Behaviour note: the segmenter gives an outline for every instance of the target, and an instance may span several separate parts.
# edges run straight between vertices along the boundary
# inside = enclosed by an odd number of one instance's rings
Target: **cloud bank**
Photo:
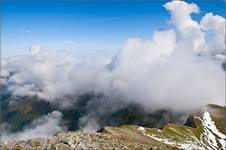
[[[131,38],[124,44],[119,52],[113,58],[102,56],[80,56],[62,52],[53,51],[42,48],[38,45],[33,45],[30,50],[30,55],[9,58],[2,63],[2,83],[8,86],[9,90],[16,96],[31,96],[35,95],[47,101],[60,101],[66,97],[74,96],[89,92],[102,93],[113,96],[122,98],[126,101],[138,102],[146,107],[150,107],[159,109],[166,107],[183,110],[190,109],[210,103],[214,103],[224,105],[225,77],[225,73],[221,66],[222,61],[215,58],[225,58],[225,47],[224,43],[225,27],[225,19],[220,16],[208,13],[198,22],[192,19],[191,13],[199,13],[199,7],[193,3],[187,3],[183,1],[173,1],[167,2],[164,6],[171,15],[169,22],[172,27],[171,29],[160,31],[156,31],[150,39],[144,40],[140,38]],[[61,102],[63,107],[67,107],[71,102],[69,98]]]

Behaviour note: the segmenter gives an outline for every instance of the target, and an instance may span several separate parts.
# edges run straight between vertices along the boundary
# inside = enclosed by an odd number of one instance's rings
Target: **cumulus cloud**
[[[207,43],[206,45],[206,49],[208,49],[210,51],[220,51],[225,53],[225,20],[222,16],[214,15],[211,13],[207,13],[202,19],[200,23],[200,27],[210,35],[208,36],[206,36]],[[209,43],[211,44],[208,44]]]
[[[170,22],[175,25],[180,29],[182,29],[188,27],[192,27],[197,28],[199,27],[198,23],[191,18],[191,14],[194,13],[199,13],[199,8],[196,4],[192,3],[190,4],[183,1],[170,1],[172,2],[168,2],[163,6],[171,13],[171,17]]]
[[[21,140],[37,138],[43,137],[47,137],[53,135],[57,132],[62,131],[65,129],[62,125],[61,127],[60,125],[62,122],[62,114],[58,111],[54,111],[44,116],[43,116],[32,121],[32,122],[28,127],[24,128],[24,130],[20,132],[14,133],[7,132],[7,125],[3,124],[2,125],[2,129],[0,126],[1,132],[1,141],[6,142],[12,141],[15,140]],[[4,129],[3,127],[4,125]]]
[[[205,42],[204,38],[204,34],[200,29],[199,23],[198,22],[193,20],[191,16],[192,13],[199,13],[199,7],[195,4],[193,3],[189,4],[183,1],[174,1],[170,2],[167,2],[164,6],[170,13],[171,14],[170,23],[176,26],[176,30],[177,30],[180,37],[184,42],[185,40],[187,44],[191,44],[194,52],[199,53],[204,50]]]
[[[224,18],[220,16],[215,16],[209,12],[201,19],[201,23],[192,19],[191,14],[200,12],[198,6],[192,3],[190,4],[183,1],[173,1],[165,4],[164,6],[171,14],[170,22],[173,26],[170,30],[156,31],[150,39],[144,40],[140,38],[131,38],[124,44],[119,52],[113,58],[106,56],[84,56],[74,55],[63,52],[58,52],[44,49],[37,45],[32,46],[31,51],[31,55],[8,58],[2,66],[4,74],[8,78],[1,78],[2,82],[8,86],[13,95],[20,96],[29,96],[36,95],[42,99],[53,102],[57,102],[65,108],[69,107],[72,102],[71,96],[75,97],[84,93],[92,92],[106,94],[113,101],[118,98],[123,99],[128,102],[137,102],[148,108],[152,108],[159,109],[167,107],[176,110],[189,110],[210,103],[214,103],[224,105],[225,77],[225,73],[221,66],[222,61],[214,59],[213,54],[219,56],[219,49],[224,48],[224,37],[222,36]],[[209,31],[213,32],[215,36],[209,43]],[[213,53],[205,53],[210,50]]]
[[[128,40],[122,48],[117,57],[114,61],[116,61],[114,65],[118,67],[123,70],[126,69],[134,69],[134,71],[138,68],[143,67],[141,68],[146,68],[146,67],[151,65],[153,66],[157,64],[167,60],[167,59],[172,53],[176,45],[176,35],[174,31],[175,30],[168,30],[164,31],[159,31],[155,32],[151,40],[143,40],[139,38],[132,38]]]

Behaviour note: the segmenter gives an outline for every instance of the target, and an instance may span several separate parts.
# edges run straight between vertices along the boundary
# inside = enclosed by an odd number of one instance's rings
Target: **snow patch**
[[[215,124],[212,120],[210,116],[209,112],[207,112],[205,111],[203,115],[203,119],[202,123],[204,127],[204,135],[207,139],[207,140],[211,147],[212,147],[212,146],[217,148],[218,147],[218,141],[221,146],[221,147],[225,148],[226,142],[225,143],[226,139],[226,136],[220,132],[217,128]],[[216,137],[219,137],[219,139],[216,139]]]
[[[141,127],[140,127],[136,130],[141,131],[145,131],[145,128]]]

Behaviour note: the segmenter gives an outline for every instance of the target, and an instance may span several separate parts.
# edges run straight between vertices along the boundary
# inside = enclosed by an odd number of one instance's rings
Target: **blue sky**
[[[149,0],[141,1],[112,1],[94,1],[67,1],[63,2],[57,1],[24,1],[15,0],[7,1],[1,2],[1,49],[2,57],[8,57],[16,55],[28,54],[28,48],[34,43],[38,43],[48,48],[59,50],[69,50],[76,53],[89,54],[101,53],[114,54],[129,37],[136,37],[149,38],[154,31],[165,28],[168,28],[167,19],[169,19],[169,15],[162,5],[167,1],[147,1]],[[194,19],[198,20],[207,12],[211,12],[223,16],[224,14],[224,2],[222,0],[212,2],[208,1],[204,2],[198,1],[194,1],[200,8],[202,12],[198,15],[193,15]]]

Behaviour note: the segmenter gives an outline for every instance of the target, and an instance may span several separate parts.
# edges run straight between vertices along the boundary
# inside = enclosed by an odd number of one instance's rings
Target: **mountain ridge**
[[[149,128],[136,125],[124,125],[117,127],[105,127],[97,132],[93,133],[89,133],[78,131],[70,131],[57,133],[55,136],[47,138],[39,138],[35,139],[23,140],[1,144],[0,148],[4,150],[13,148],[22,149],[80,149],[170,149],[168,150],[175,149],[225,149],[225,139],[226,141],[225,132],[225,128],[223,128],[225,124],[225,117],[226,107],[219,106],[211,104],[193,114],[192,114],[195,126],[187,126],[190,124],[181,125],[173,124],[169,124],[165,125],[163,129]]]

